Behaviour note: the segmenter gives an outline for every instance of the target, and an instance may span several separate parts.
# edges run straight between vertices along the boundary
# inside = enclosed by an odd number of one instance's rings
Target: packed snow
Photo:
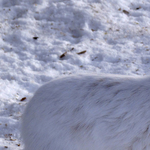
[[[79,73],[87,73],[92,72],[96,73],[119,74],[137,76],[150,75],[150,44],[149,40],[150,36],[150,1],[148,0],[92,0],[0,0],[0,34],[0,86],[1,84],[0,96],[0,150],[6,149],[13,150],[22,150],[24,145],[20,136],[20,122],[23,111],[26,105],[35,92],[40,86],[54,78],[67,75]]]

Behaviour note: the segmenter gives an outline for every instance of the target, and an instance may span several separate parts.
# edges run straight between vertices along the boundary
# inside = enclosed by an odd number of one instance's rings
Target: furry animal
[[[132,77],[117,75],[99,75],[91,74],[87,75],[83,74],[73,75],[56,79],[53,80],[39,88],[28,104],[25,110],[22,121],[22,134],[25,145],[25,150],[150,150],[150,77]]]

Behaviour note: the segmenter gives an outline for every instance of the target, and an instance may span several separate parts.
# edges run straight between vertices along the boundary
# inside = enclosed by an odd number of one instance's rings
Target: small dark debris
[[[97,30],[91,29],[93,32]]]
[[[136,10],[138,10],[142,7],[140,6],[141,7],[137,7]]]
[[[20,146],[20,144],[15,144],[18,146]]]
[[[4,146],[4,148],[8,148],[8,146]]]
[[[70,51],[74,50],[74,48],[70,48],[72,49]]]
[[[78,55],[86,53],[86,50],[82,51],[76,54],[80,54]]]
[[[16,141],[16,139],[12,139],[10,136],[10,141]]]
[[[95,57],[91,60],[93,61],[99,57]]]
[[[33,37],[34,40],[36,40],[40,37]]]
[[[129,12],[125,10],[123,10],[123,14],[124,12],[127,16],[129,13]]]
[[[60,58],[62,58],[66,56],[67,52],[63,53],[61,56],[60,54]]]
[[[120,11],[121,11],[121,8],[117,9]]]
[[[73,38],[78,38],[78,36],[72,35]]]
[[[26,100],[26,97],[24,97],[19,101],[23,101]]]

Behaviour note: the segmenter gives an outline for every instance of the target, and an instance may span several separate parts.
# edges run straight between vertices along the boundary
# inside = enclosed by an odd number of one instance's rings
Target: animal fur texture
[[[25,150],[150,150],[150,77],[130,77],[118,75],[102,75],[88,74],[90,75],[81,74],[79,75],[71,75],[53,80],[39,88],[28,104],[25,110],[22,121],[22,134],[25,145]]]

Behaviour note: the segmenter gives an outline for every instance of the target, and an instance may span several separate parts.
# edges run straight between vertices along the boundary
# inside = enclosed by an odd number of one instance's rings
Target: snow
[[[19,150],[23,149],[23,143],[20,134],[20,122],[23,111],[33,94],[40,86],[54,78],[60,76],[78,73],[87,73],[92,72],[96,73],[119,74],[137,76],[150,75],[150,44],[149,40],[150,34],[150,2],[146,0],[138,1],[140,0],[81,0],[39,0],[1,0],[0,3],[0,86],[1,84],[0,94],[0,149]],[[24,96],[27,99],[20,101]],[[86,53],[76,54],[83,51]],[[59,57],[63,54],[65,55],[61,58]],[[33,37],[38,37],[37,39]]]

